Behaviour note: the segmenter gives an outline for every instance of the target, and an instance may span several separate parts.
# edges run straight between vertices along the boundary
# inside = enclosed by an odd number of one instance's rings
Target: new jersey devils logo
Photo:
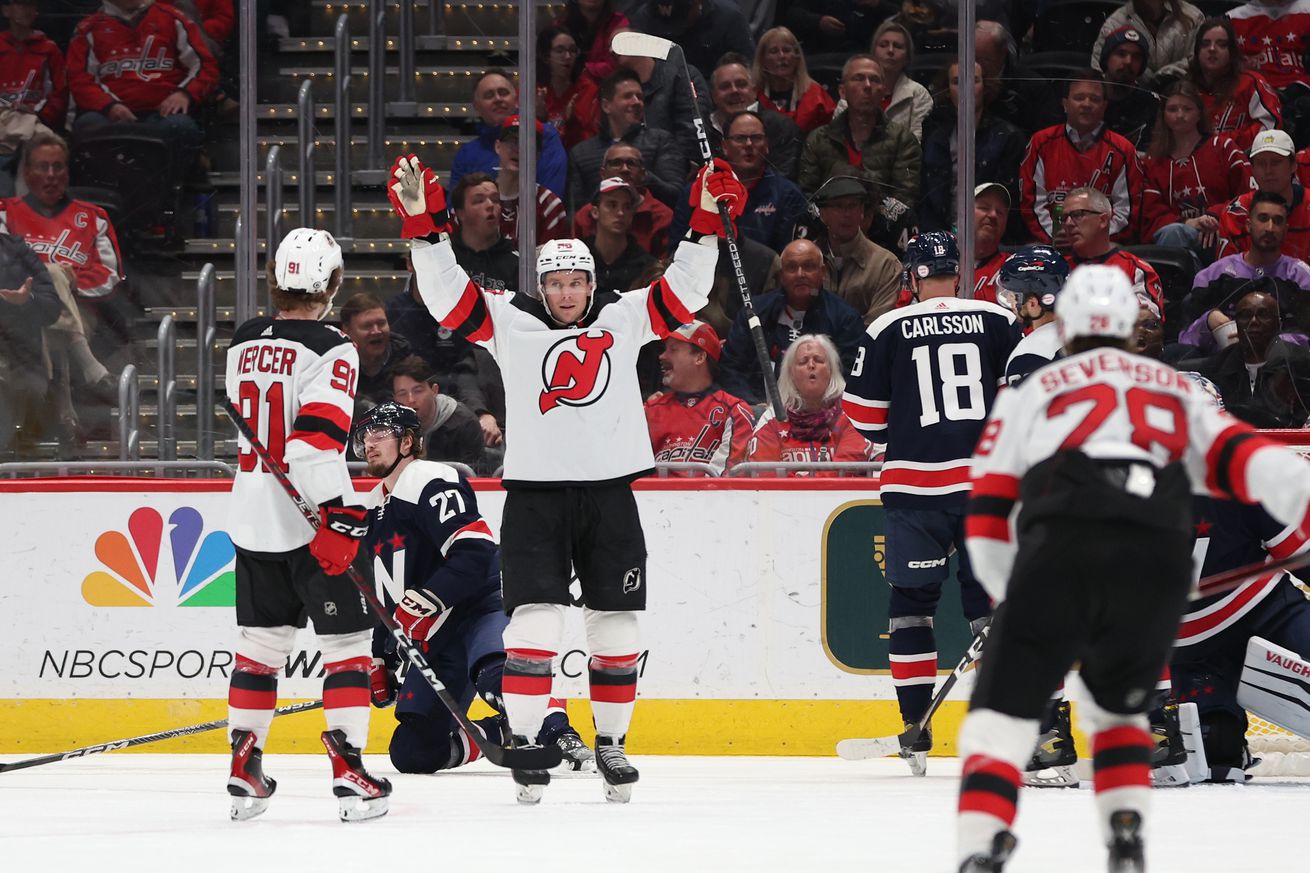
[[[560,405],[578,407],[590,405],[600,399],[607,388],[611,369],[608,351],[614,344],[614,336],[604,330],[573,335],[558,342],[549,349],[543,361],[542,377],[545,388],[539,398],[539,408],[543,414]]]

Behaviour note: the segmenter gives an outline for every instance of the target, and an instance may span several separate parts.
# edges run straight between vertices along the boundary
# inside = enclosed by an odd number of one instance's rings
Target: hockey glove
[[[344,573],[357,554],[360,539],[368,532],[367,511],[363,507],[342,505],[338,497],[335,503],[325,504],[319,508],[321,525],[309,545],[309,550],[328,575],[339,575]]]
[[[401,236],[406,239],[422,238],[435,234],[451,232],[445,192],[433,171],[425,167],[414,154],[398,157],[393,165],[391,174],[395,181],[388,188],[388,195],[395,211],[403,220]]]
[[[735,220],[743,214],[748,193],[727,162],[717,157],[712,166],[703,167],[692,185],[689,201],[694,209],[688,225],[693,232],[703,235],[716,234],[721,237],[726,234],[719,213],[718,202],[725,202],[728,206],[735,233]]]
[[[410,639],[421,642],[430,640],[444,621],[446,609],[440,600],[423,591],[415,589],[407,589],[402,600],[395,610],[393,617]]]
[[[395,675],[389,663],[385,659],[374,657],[369,670],[370,693],[372,705],[377,708],[388,708],[396,702],[397,686]]]

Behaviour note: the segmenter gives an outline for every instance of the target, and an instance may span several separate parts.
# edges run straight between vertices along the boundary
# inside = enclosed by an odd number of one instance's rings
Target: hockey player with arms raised
[[[326,231],[297,227],[283,239],[269,268],[270,296],[278,316],[253,318],[237,328],[227,353],[226,388],[231,401],[304,496],[318,507],[322,524],[315,533],[277,481],[242,440],[227,529],[236,549],[236,613],[240,632],[229,694],[232,758],[228,787],[234,820],[249,818],[264,812],[277,784],[262,773],[262,751],[275,710],[277,674],[292,650],[297,628],[312,620],[324,663],[323,702],[328,729],[321,736],[333,767],[333,788],[344,821],[385,815],[391,784],[364,771],[360,755],[368,737],[371,643],[374,620],[354,584],[343,574],[351,563],[369,580],[369,563],[356,555],[365,531],[365,510],[357,505],[343,455],[351,424],[359,363],[356,348],[341,331],[322,322],[344,277],[341,249]]]
[[[1022,769],[1029,760],[1046,700],[1075,662],[1091,697],[1080,708],[1092,746],[1096,806],[1112,872],[1129,873],[1145,870],[1142,828],[1151,782],[1152,739],[1145,714],[1184,610],[1192,580],[1192,489],[1257,502],[1286,524],[1300,523],[1310,500],[1310,465],[1215,408],[1170,366],[1125,351],[1134,333],[1140,305],[1125,275],[1111,266],[1089,265],[1075,269],[1056,301],[1057,326],[1067,355],[1000,396],[974,455],[967,532],[968,551],[979,579],[999,605],[958,745],[963,762],[958,821],[958,849],[963,873],[1001,870],[1016,845],[1012,833]]]
[[[514,435],[507,443],[503,483],[507,491],[502,523],[502,592],[510,619],[505,635],[504,702],[514,745],[528,747],[541,726],[550,697],[554,659],[560,650],[573,570],[580,581],[590,660],[589,675],[598,764],[607,800],[626,802],[639,775],[625,755],[625,738],[635,701],[639,655],[638,616],[646,601],[646,548],[631,481],[652,471],[654,463],[636,376],[637,354],[645,342],[666,337],[706,304],[718,255],[719,199],[737,216],[744,207],[747,192],[724,162],[702,172],[692,187],[694,211],[689,230],[663,277],[644,289],[621,295],[596,292],[594,256],[580,240],[553,240],[544,245],[537,260],[538,296],[492,292],[478,287],[457,264],[449,242],[445,196],[434,174],[412,156],[397,158],[388,195],[403,221],[402,235],[412,241],[412,259],[419,293],[436,321],[489,350],[506,376],[507,427]],[[545,771],[513,771],[519,801],[538,803],[550,776]]]
[[[477,722],[484,735],[501,744],[503,724],[502,675],[506,657],[501,637],[507,623],[500,591],[499,562],[494,536],[479,512],[476,496],[467,479],[448,464],[421,460],[424,449],[420,418],[415,410],[389,400],[363,414],[352,435],[352,450],[366,461],[368,474],[382,479],[369,496],[369,531],[364,544],[374,556],[375,576],[384,580],[388,605],[396,602],[394,617],[407,636],[419,644],[438,675],[462,708],[468,707],[476,693],[498,713]],[[393,765],[404,773],[431,773],[472,763],[480,757],[479,747],[452,716],[417,669],[409,672],[398,691],[393,677],[400,656],[386,652],[391,636],[380,627],[375,634],[371,689],[374,705],[387,706],[399,700],[389,751]],[[594,756],[569,725],[562,703],[556,700],[537,742],[558,744],[570,770],[594,769]]]

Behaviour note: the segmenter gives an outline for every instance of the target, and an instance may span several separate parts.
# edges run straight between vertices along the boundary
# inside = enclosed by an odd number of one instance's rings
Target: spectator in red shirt
[[[596,222],[596,234],[584,239],[596,260],[595,286],[597,292],[606,291],[625,292],[650,284],[642,281],[656,263],[654,257],[642,249],[630,232],[636,207],[642,197],[634,188],[622,179],[617,177],[602,180],[592,204],[584,209],[591,210]]]
[[[566,150],[597,134],[599,129],[599,91],[597,81],[583,72],[583,63],[576,37],[565,27],[553,25],[539,33],[537,44],[537,87],[536,110],[538,120],[555,127]]]
[[[1260,74],[1245,69],[1241,53],[1235,49],[1238,44],[1232,21],[1226,17],[1207,18],[1199,27],[1193,55],[1188,67],[1188,77],[1199,88],[1216,135],[1229,135],[1241,149],[1248,149],[1257,133],[1282,126],[1281,102],[1269,83]]]
[[[795,34],[786,27],[774,27],[763,34],[759,40],[752,69],[760,107],[786,115],[805,135],[831,121],[837,103],[823,86],[811,79],[807,67],[803,50]]]
[[[762,416],[748,445],[746,460],[752,462],[862,462],[871,459],[871,445],[855,428],[842,410],[841,400],[845,385],[841,361],[834,344],[826,335],[808,334],[799,337],[789,346],[782,359],[777,386],[788,415],[787,422],[779,422],[768,410]],[[840,471],[793,471],[788,475],[841,475]]]
[[[621,178],[643,196],[635,211],[630,231],[642,249],[656,257],[661,257],[669,250],[668,237],[673,214],[671,209],[652,195],[646,185],[645,161],[639,147],[629,143],[616,143],[605,150],[600,170],[602,179]],[[596,215],[589,206],[578,210],[574,218],[574,238],[583,239],[596,235]]]
[[[1257,190],[1244,193],[1221,208],[1216,208],[1219,224],[1219,245],[1217,258],[1244,252],[1250,247],[1248,215],[1256,191],[1269,191],[1280,195],[1289,205],[1286,237],[1283,248],[1285,254],[1310,262],[1310,201],[1306,196],[1306,190],[1296,177],[1297,160],[1292,139],[1285,130],[1264,131],[1256,137],[1250,152],[1252,175]]]
[[[158,1],[177,8],[199,25],[211,51],[216,57],[225,47],[233,31],[235,24],[234,0],[160,0]]]
[[[692,462],[709,464],[722,476],[731,465],[744,459],[755,421],[749,406],[717,385],[715,380],[717,364],[721,354],[721,344],[714,330],[704,322],[694,321],[668,334],[659,357],[663,386],[667,390],[648,399],[645,408],[656,463]],[[669,471],[672,476],[695,475],[687,471]]]
[[[999,282],[999,270],[1010,255],[999,248],[1006,231],[1011,204],[1009,188],[998,182],[986,182],[975,187],[974,209],[975,223],[974,255],[975,261],[973,298],[995,303]]]
[[[1157,273],[1145,260],[1113,243],[1110,235],[1111,203],[1104,193],[1095,188],[1085,187],[1072,190],[1065,198],[1062,218],[1063,232],[1071,250],[1067,257],[1073,267],[1088,263],[1111,265],[1121,270],[1128,276],[1141,303],[1151,309],[1156,316],[1162,318],[1164,313],[1164,301],[1162,284]]]
[[[6,0],[0,8],[9,23],[9,30],[0,33],[0,111],[0,196],[12,196],[14,192],[14,172],[20,147],[36,133],[62,128],[69,103],[63,53],[51,39],[33,27],[39,10],[35,0]]]
[[[618,69],[618,60],[609,47],[615,31],[629,26],[629,19],[624,13],[615,11],[611,0],[567,0],[565,13],[554,21],[555,25],[566,29],[576,37],[583,56],[586,74],[598,83]]]
[[[174,7],[145,0],[104,0],[103,9],[80,21],[69,47],[67,59],[70,91],[79,113],[74,125],[75,132],[84,132],[109,123],[139,122],[161,128],[173,136],[181,149],[179,157],[184,170],[202,139],[199,124],[191,114],[209,95],[218,81],[218,67],[198,26]]]
[[[500,195],[502,236],[518,243],[519,209],[519,115],[511,115],[503,123],[494,147],[501,164],[495,178]],[[567,236],[566,212],[562,200],[543,185],[538,182],[536,206],[536,241],[537,245]],[[537,151],[540,156],[544,125],[538,120],[536,126]]]

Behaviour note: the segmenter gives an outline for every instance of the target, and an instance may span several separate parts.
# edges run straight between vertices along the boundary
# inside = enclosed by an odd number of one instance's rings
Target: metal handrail
[[[119,378],[118,391],[120,461],[127,462],[140,460],[139,449],[140,438],[139,421],[139,387],[137,383],[137,367],[129,363],[124,368]]]
[[[176,413],[177,408],[176,395],[176,330],[173,315],[165,315],[160,322],[157,334],[158,381],[156,410],[157,416],[158,454],[161,460],[172,461],[177,459]]]
[[[408,112],[415,106],[415,66],[416,62],[415,41],[415,19],[414,0],[400,0],[399,33],[397,38],[399,77],[397,99],[398,109]]]
[[[367,157],[366,166],[371,170],[384,170],[384,138],[383,131],[385,71],[385,17],[386,13],[384,0],[369,0],[368,61],[368,87],[367,110],[368,114]]]
[[[214,399],[215,376],[212,356],[217,337],[215,290],[216,273],[213,263],[206,263],[201,269],[196,285],[197,307],[196,429],[196,455],[199,460],[212,461],[214,454]]]
[[[334,184],[335,234],[339,242],[353,239],[353,216],[351,210],[350,136],[352,107],[350,98],[351,84],[351,45],[348,15],[343,13],[337,18],[334,35],[334,79],[336,84],[334,125],[336,166]]]
[[[300,87],[297,100],[298,109],[297,130],[297,161],[299,185],[299,225],[305,227],[316,227],[316,185],[314,117],[315,107],[310,80],[304,80]]]
[[[65,461],[0,463],[0,478],[13,478],[13,474],[32,473],[53,473],[60,478],[74,475],[71,471],[88,471],[91,476],[100,473],[117,474],[159,470],[170,471],[194,470],[215,472],[232,479],[236,470],[229,464],[211,460],[185,460],[165,461],[137,460],[133,461]]]
[[[880,461],[843,462],[839,461],[803,461],[799,462],[771,461],[759,461],[755,462],[742,462],[734,465],[728,470],[726,475],[734,477],[757,477],[762,474],[770,476],[783,475],[790,472],[803,471],[823,472],[828,471],[854,471],[863,476],[880,471],[883,465]]]
[[[429,34],[434,35],[446,35],[445,8],[445,0],[428,0],[429,8]]]
[[[280,145],[273,145],[268,152],[265,168],[266,198],[265,253],[267,262],[272,262],[282,235],[283,202],[284,194],[284,176],[280,161]]]

